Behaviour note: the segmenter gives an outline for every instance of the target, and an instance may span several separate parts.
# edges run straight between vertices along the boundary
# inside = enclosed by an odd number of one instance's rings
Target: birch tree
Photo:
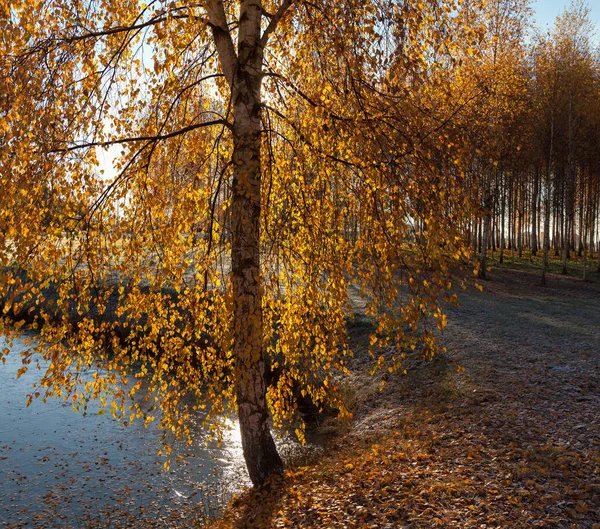
[[[421,347],[426,356],[436,351],[432,326],[445,326],[441,305],[453,265],[467,256],[459,229],[466,211],[460,151],[445,152],[444,129],[468,102],[454,101],[447,90],[443,109],[434,96],[448,84],[457,50],[481,40],[476,3],[439,0],[418,4],[402,1],[190,0],[11,0],[0,7],[0,129],[0,172],[3,202],[0,212],[0,246],[4,332],[17,332],[26,323],[39,331],[40,352],[49,363],[30,398],[59,396],[84,411],[90,398],[98,398],[122,421],[158,419],[163,431],[190,437],[189,420],[203,409],[208,425],[232,407],[238,413],[245,459],[252,482],[258,485],[283,468],[268,424],[295,429],[301,439],[304,427],[297,417],[297,394],[348,415],[336,386],[350,353],[346,334],[350,286],[360,290],[377,327],[371,338],[372,353],[392,347],[391,358],[375,355],[377,367],[399,371],[405,348]],[[115,155],[114,172],[101,161],[107,150]],[[417,237],[416,218],[427,228],[427,237]],[[23,370],[35,359],[33,351],[23,358]],[[436,155],[445,159],[443,172],[433,163]],[[132,398],[143,390],[143,407]],[[352,219],[352,237],[343,226]]]

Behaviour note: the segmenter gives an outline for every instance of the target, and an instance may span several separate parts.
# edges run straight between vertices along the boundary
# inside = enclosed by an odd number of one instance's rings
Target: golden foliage
[[[202,6],[182,1],[95,0],[84,3],[55,0],[12,2],[0,19],[0,80],[2,87],[0,170],[3,203],[0,212],[0,286],[5,333],[19,332],[23,320],[40,333],[39,353],[50,362],[32,396],[61,396],[83,410],[90,398],[98,398],[118,420],[158,420],[163,431],[188,436],[187,418],[205,408],[208,423],[236,403],[235,385],[244,377],[244,365],[233,353],[234,326],[257,322],[235,320],[231,272],[233,175],[232,154],[240,138],[232,110],[232,65],[218,59],[216,40],[225,31],[234,43],[242,42],[242,27],[216,27]],[[345,323],[353,314],[351,291],[359,292],[366,314],[377,321],[371,349],[394,345],[396,352],[386,370],[400,370],[404,349],[421,347],[426,357],[436,352],[433,328],[447,325],[441,306],[451,285],[451,270],[471,257],[461,231],[473,209],[466,178],[467,150],[450,125],[478,90],[454,84],[458,58],[476,55],[485,31],[478,2],[418,2],[263,2],[262,169],[260,176],[260,279],[262,302],[262,353],[277,376],[266,395],[275,424],[303,430],[295,418],[299,390],[320,407],[330,406],[347,415],[336,387],[350,353]],[[218,2],[226,21],[237,21],[239,2]],[[98,161],[115,153],[114,172]],[[35,359],[33,350],[23,358],[24,368]],[[93,371],[92,381],[83,383],[80,373]],[[239,44],[239,62],[246,52]],[[143,386],[145,398],[135,398]]]

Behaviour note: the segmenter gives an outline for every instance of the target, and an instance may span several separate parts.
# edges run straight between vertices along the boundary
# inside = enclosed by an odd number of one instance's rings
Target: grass
[[[503,263],[500,263],[500,252],[497,250],[492,256],[491,252],[488,252],[487,264],[494,267],[512,269],[541,272],[542,264],[543,252],[539,251],[536,256],[532,256],[530,250],[524,250],[520,259],[516,250],[513,257],[511,250],[504,250],[504,256]],[[572,259],[568,260],[567,265],[568,276],[574,278],[583,279],[584,263],[583,257],[578,258],[576,252],[571,252]],[[586,280],[595,283],[600,283],[600,274],[597,270],[598,266],[597,254],[594,254],[594,259],[587,258],[587,265]],[[562,256],[556,257],[553,248],[549,254],[548,273],[555,274],[562,274]]]

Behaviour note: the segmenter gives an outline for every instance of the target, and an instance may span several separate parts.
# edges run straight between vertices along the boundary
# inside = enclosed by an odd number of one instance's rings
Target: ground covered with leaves
[[[417,356],[407,358],[408,375],[390,379],[383,392],[378,389],[378,380],[367,377],[363,342],[367,333],[359,322],[351,333],[359,351],[353,365],[353,384],[356,389],[355,421],[349,432],[332,441],[324,456],[307,466],[294,468],[261,489],[249,491],[234,499],[224,517],[210,525],[216,528],[433,528],[600,528],[600,286],[552,275],[546,288],[539,286],[539,276],[530,272],[493,269],[482,293],[474,291],[463,294],[460,308],[452,309],[441,341],[449,353],[428,363]],[[457,371],[456,363],[466,369]]]

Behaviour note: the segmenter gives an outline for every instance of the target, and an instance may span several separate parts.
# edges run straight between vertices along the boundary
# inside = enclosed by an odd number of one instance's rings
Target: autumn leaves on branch
[[[0,7],[0,178],[3,202],[0,208],[0,290],[5,332],[18,331],[22,314],[40,334],[41,354],[52,362],[39,383],[39,395],[57,395],[83,407],[89,398],[101,398],[121,421],[154,417],[130,399],[144,382],[162,430],[189,437],[188,420],[201,409],[207,409],[207,423],[217,426],[220,413],[234,407],[239,413],[247,461],[255,484],[282,469],[267,424],[292,429],[303,439],[303,424],[297,415],[298,395],[348,416],[337,385],[350,353],[345,328],[354,311],[348,291],[355,288],[364,298],[364,311],[376,326],[370,344],[377,368],[399,371],[406,348],[420,348],[426,356],[437,352],[434,329],[445,327],[444,302],[455,302],[453,273],[477,254],[483,276],[487,248],[539,246],[552,229],[552,242],[568,253],[574,237],[582,250],[592,252],[598,224],[598,66],[587,39],[584,9],[575,7],[560,20],[557,32],[526,44],[528,5],[521,0],[404,2],[400,1],[210,0],[200,3],[177,0],[94,0],[84,3],[54,0],[29,0]],[[97,161],[105,148],[117,149],[113,172],[102,174]],[[93,384],[80,385],[79,372],[97,368]]]

